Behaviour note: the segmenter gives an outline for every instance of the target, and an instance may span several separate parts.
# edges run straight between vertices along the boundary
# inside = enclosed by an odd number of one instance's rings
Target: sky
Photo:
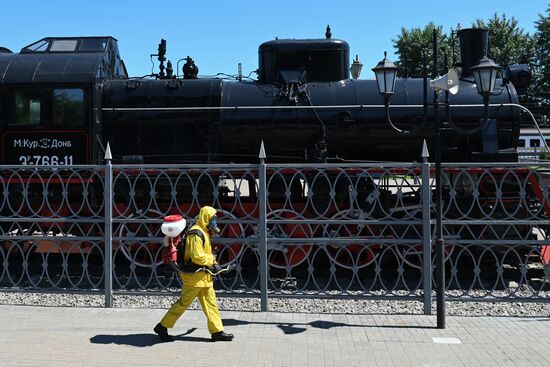
[[[478,18],[486,20],[497,14],[516,18],[524,31],[533,34],[536,22],[550,4],[550,0],[464,0],[455,3],[441,0],[341,1],[278,0],[274,1],[134,1],[26,0],[24,1],[2,1],[2,20],[0,24],[0,45],[16,52],[23,47],[47,36],[82,36],[109,35],[118,39],[120,52],[131,77],[151,74],[150,54],[156,53],[161,38],[167,39],[167,58],[171,60],[175,69],[177,60],[191,55],[199,68],[199,75],[213,75],[218,73],[235,74],[240,61],[245,76],[258,67],[258,46],[263,42],[279,38],[324,38],[326,25],[331,25],[333,38],[342,39],[350,44],[351,59],[357,54],[364,65],[361,78],[373,79],[372,69],[383,57],[386,50],[390,59],[396,61],[392,44],[402,28],[424,27],[431,20],[448,32],[459,24],[466,29]],[[155,72],[158,72],[158,63],[155,59]]]

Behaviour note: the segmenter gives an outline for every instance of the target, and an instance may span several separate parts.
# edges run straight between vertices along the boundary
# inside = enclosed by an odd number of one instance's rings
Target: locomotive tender
[[[97,164],[102,162],[106,144],[110,143],[114,162],[139,163],[256,162],[261,139],[265,142],[270,162],[407,161],[418,160],[424,138],[430,147],[434,142],[435,129],[429,117],[423,126],[423,108],[391,108],[392,119],[396,125],[409,129],[420,127],[413,134],[399,135],[386,122],[382,102],[375,80],[349,79],[349,45],[344,41],[330,38],[328,31],[325,39],[275,40],[263,43],[259,48],[258,80],[197,77],[198,68],[188,56],[183,77],[174,77],[170,61],[164,73],[165,41],[159,47],[160,73],[141,78],[129,78],[117,46],[117,40],[111,37],[49,37],[25,47],[18,54],[0,48],[0,164],[45,165]],[[516,161],[520,124],[520,114],[509,106],[490,110],[491,124],[475,135],[462,135],[449,131],[443,134],[443,161]],[[488,31],[476,29],[459,30],[461,59],[460,92],[450,97],[450,105],[482,104],[482,98],[477,93],[470,68],[485,54]],[[424,84],[421,78],[397,79],[392,105],[423,105]],[[456,125],[465,129],[478,127],[481,122],[482,107],[452,109],[451,116]],[[500,90],[491,97],[491,103],[518,103],[518,94],[513,84],[499,81]]]

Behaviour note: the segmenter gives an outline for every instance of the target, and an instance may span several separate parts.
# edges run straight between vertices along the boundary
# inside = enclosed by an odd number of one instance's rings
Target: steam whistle
[[[162,79],[165,75],[164,70],[165,68],[164,63],[166,60],[165,53],[166,55],[166,40],[162,38],[160,43],[159,44],[157,57],[158,55],[158,60],[160,63],[159,67],[160,71],[158,76]]]
[[[174,77],[173,74],[173,68],[172,64],[170,60],[168,60],[166,70],[166,78],[171,79]]]

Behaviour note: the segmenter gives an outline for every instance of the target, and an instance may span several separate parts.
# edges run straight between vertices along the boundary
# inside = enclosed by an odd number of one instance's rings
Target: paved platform
[[[210,342],[205,319],[201,311],[188,310],[170,332],[178,337],[172,343],[161,343],[152,330],[166,310],[153,309],[57,308],[1,305],[0,310],[0,366],[132,366],[216,366],[337,366],[341,367],[356,366],[550,366],[550,352],[547,346],[550,333],[550,318],[448,317],[446,330],[435,329],[435,316],[411,315],[350,315],[232,312],[222,311],[226,331],[235,334],[234,342]]]

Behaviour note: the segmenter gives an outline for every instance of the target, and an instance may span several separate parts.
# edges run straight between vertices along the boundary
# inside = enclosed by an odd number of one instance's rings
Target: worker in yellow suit
[[[170,308],[160,322],[155,326],[154,331],[158,334],[162,341],[174,341],[173,336],[169,335],[167,329],[172,327],[197,296],[207,319],[208,329],[211,334],[211,341],[229,341],[233,340],[233,335],[225,333],[213,286],[212,274],[205,271],[179,273],[183,284],[180,297]],[[216,210],[209,206],[205,206],[200,209],[197,223],[188,231],[185,242],[185,249],[184,264],[211,267],[217,264],[213,254],[210,240],[211,234],[218,234],[220,231],[217,225]]]

